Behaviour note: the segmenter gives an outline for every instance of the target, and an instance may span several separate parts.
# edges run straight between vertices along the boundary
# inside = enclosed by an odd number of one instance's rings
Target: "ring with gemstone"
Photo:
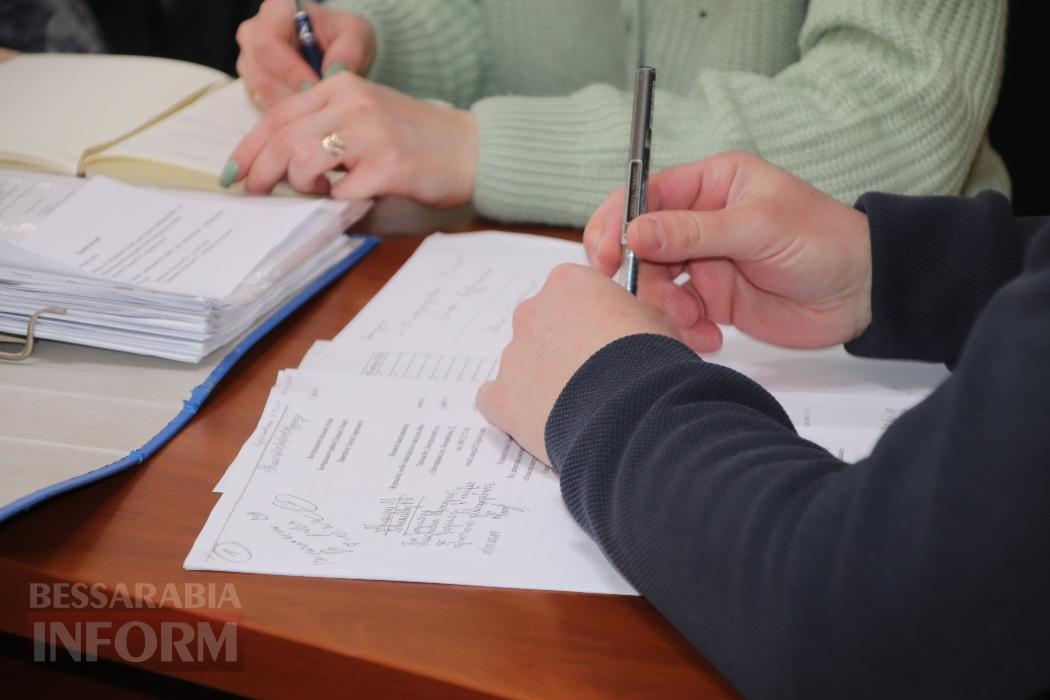
[[[345,144],[341,138],[337,133],[333,132],[324,137],[321,142],[322,149],[328,154],[337,159],[341,159],[345,152]]]

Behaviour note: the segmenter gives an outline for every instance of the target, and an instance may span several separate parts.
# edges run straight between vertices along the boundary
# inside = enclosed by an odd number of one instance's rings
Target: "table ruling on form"
[[[630,594],[633,590],[565,510],[556,475],[483,419],[472,404],[479,383],[496,375],[501,350],[511,337],[511,317],[516,304],[538,292],[551,268],[562,262],[585,262],[580,244],[519,234],[483,233],[430,236],[397,274],[334,340],[317,342],[297,369],[281,371],[256,429],[215,489],[222,494],[186,560],[187,568],[278,574],[413,581],[521,588]],[[850,357],[840,348],[815,352],[787,351],[766,346],[729,331],[724,346],[714,359],[745,372],[770,389],[783,403],[802,434],[850,461],[865,456],[889,421],[925,396],[946,375],[943,368],[913,363],[871,362]]]

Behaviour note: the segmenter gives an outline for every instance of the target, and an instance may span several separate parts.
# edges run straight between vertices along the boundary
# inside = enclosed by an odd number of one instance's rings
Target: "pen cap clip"
[[[632,116],[632,125],[629,158],[641,160],[647,164],[651,140],[651,133],[652,113],[655,83],[655,68],[648,66],[642,66],[637,69],[636,74]]]
[[[637,197],[637,205],[633,207],[630,218],[647,211],[647,185],[650,157],[651,132],[656,70],[649,66],[642,66],[637,69],[636,74],[632,118],[631,138],[629,156],[630,167],[628,184],[633,185],[630,192]],[[633,180],[635,173],[633,164],[637,161],[639,165],[637,169],[637,181]]]

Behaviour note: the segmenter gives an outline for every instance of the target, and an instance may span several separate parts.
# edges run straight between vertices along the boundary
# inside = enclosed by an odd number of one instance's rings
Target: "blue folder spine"
[[[181,430],[194,416],[221,380],[232,368],[258,341],[320,291],[344,274],[380,242],[375,236],[355,236],[363,241],[352,254],[334,266],[302,290],[235,345],[203,382],[194,388],[178,414],[156,435],[140,448],[133,450],[122,459],[59,483],[53,484],[0,507],[0,522],[41,502],[61,494],[103,479],[143,463]]]

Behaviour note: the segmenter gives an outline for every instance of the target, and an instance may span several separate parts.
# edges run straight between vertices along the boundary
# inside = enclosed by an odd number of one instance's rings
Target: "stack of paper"
[[[191,362],[237,337],[291,295],[351,254],[360,242],[341,233],[367,210],[369,203],[239,197],[136,187],[99,177],[89,180],[0,170],[0,331],[24,334],[29,316],[43,308],[59,307],[66,313],[42,315],[35,336]]]
[[[394,580],[609,593],[632,593],[632,589],[566,512],[556,475],[482,418],[472,404],[479,383],[496,376],[501,350],[511,337],[511,316],[516,304],[539,291],[549,270],[559,263],[585,261],[579,244],[514,234],[484,233],[430,237],[390,282],[333,341],[317,342],[297,369],[281,372],[256,429],[216,488],[221,497],[185,561],[186,568],[276,574]],[[850,357],[840,348],[810,353],[772,348],[727,330],[725,346],[714,359],[752,375],[782,400],[801,434],[851,461],[866,456],[888,422],[926,395],[947,374],[943,368],[915,363],[875,362]]]

